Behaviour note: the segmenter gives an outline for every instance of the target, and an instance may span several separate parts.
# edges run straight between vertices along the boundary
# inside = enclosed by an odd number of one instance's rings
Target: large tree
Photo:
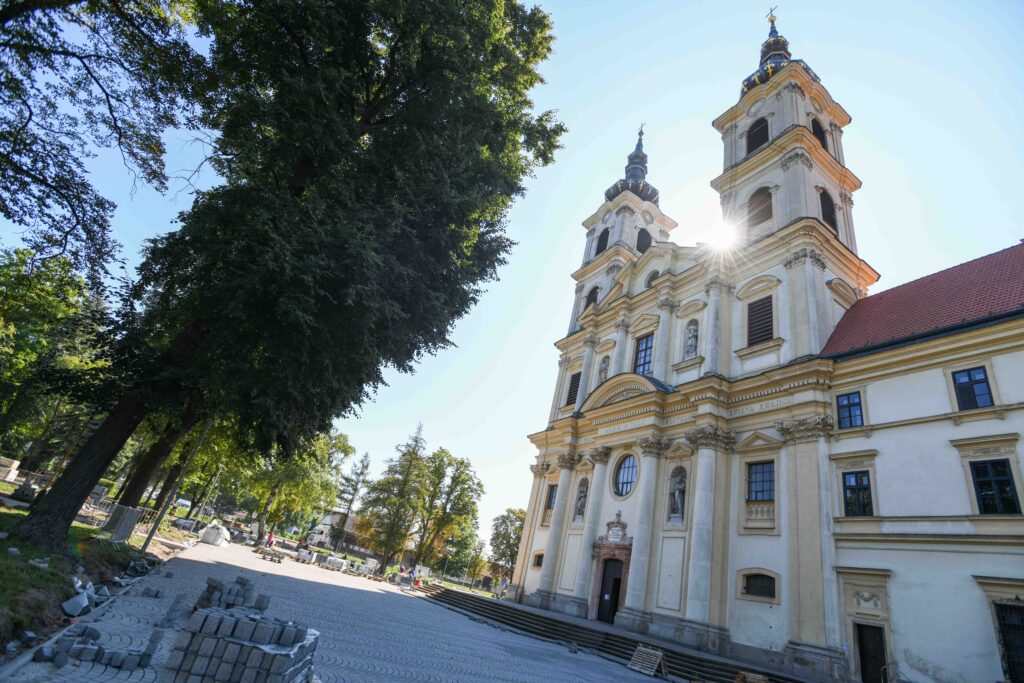
[[[370,461],[368,453],[364,453],[361,459],[355,463],[349,473],[342,476],[338,497],[342,512],[339,520],[331,529],[331,543],[335,550],[339,550],[345,541],[346,535],[346,530],[357,500],[365,488],[368,482]]]
[[[525,510],[520,508],[508,508],[505,512],[494,518],[490,540],[490,561],[491,569],[494,574],[511,580],[521,540],[525,519]]]
[[[182,13],[189,5],[181,0],[10,0],[0,5],[0,216],[24,230],[23,237],[39,259],[61,254],[98,281],[117,246],[109,232],[113,204],[96,190],[88,176],[85,161],[99,148],[116,148],[132,174],[162,191],[167,184],[161,135],[166,128],[185,122],[203,63],[186,38]]]
[[[397,456],[388,461],[383,475],[377,480],[370,484],[363,498],[360,517],[365,520],[368,541],[373,549],[381,555],[384,560],[379,571],[384,572],[396,557],[400,558],[416,524],[418,505],[424,474],[425,443],[422,436],[422,429],[418,428],[416,433],[405,443],[397,447]]]
[[[420,356],[447,345],[451,326],[477,301],[482,283],[493,278],[510,244],[504,233],[506,214],[526,175],[551,159],[562,129],[550,113],[535,114],[527,92],[542,80],[536,68],[551,50],[548,15],[510,1],[428,1],[411,6],[382,0],[223,2],[197,1],[199,27],[210,39],[217,88],[205,111],[204,123],[219,132],[212,161],[227,183],[201,195],[182,219],[181,230],[153,242],[142,269],[138,298],[145,308],[140,335],[152,350],[96,432],[18,530],[22,536],[49,547],[59,547],[79,505],[137,424],[152,410],[191,403],[236,416],[262,447],[287,453],[364,398],[386,365],[407,371]]]
[[[476,519],[478,501],[483,493],[483,487],[468,460],[456,457],[442,447],[426,458],[417,514],[416,544],[413,552],[416,563],[429,565],[446,538],[467,518]]]

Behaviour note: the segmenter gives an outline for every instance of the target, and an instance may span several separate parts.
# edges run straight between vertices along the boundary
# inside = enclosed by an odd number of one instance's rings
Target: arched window
[[[818,140],[824,149],[828,151],[829,148],[825,131],[821,124],[820,124],[816,118],[812,118],[811,127],[811,132]]]
[[[769,132],[768,123],[765,118],[760,118],[753,123],[749,128],[747,132],[747,153],[748,155],[768,143],[769,139]]]
[[[637,237],[636,246],[637,251],[642,254],[646,252],[650,247],[652,243],[652,239],[650,233],[645,229],[640,229]]]
[[[821,190],[819,194],[821,214],[822,221],[830,226],[834,231],[838,232],[835,204],[829,193],[825,190]]]
[[[660,277],[660,273],[657,269],[649,273],[645,281],[645,288],[650,288],[658,277]]]
[[[616,469],[615,480],[615,494],[619,496],[627,496],[634,488],[637,476],[637,462],[635,456],[631,455],[626,455],[619,463]]]
[[[685,331],[683,360],[687,360],[696,357],[698,349],[699,325],[697,319],[692,319],[687,323]]]
[[[598,297],[598,287],[594,286],[588,293],[585,301],[584,310],[597,303]]]
[[[598,238],[597,244],[595,252],[595,257],[607,249],[610,233],[610,228],[605,228],[601,233]]]
[[[748,226],[754,226],[772,219],[773,214],[772,209],[772,198],[771,191],[767,188],[761,188],[754,193],[747,202]]]
[[[585,478],[580,481],[577,489],[577,493],[573,509],[573,520],[575,521],[584,519],[586,511],[586,506],[589,489],[589,481]]]

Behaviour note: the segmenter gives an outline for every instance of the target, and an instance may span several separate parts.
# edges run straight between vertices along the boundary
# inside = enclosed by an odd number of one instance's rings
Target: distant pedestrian
[[[266,548],[272,548],[275,542],[275,536],[273,532],[269,532],[266,543]]]
[[[501,587],[500,598],[504,598],[505,596],[508,584],[508,580],[506,577],[502,577],[501,582]]]

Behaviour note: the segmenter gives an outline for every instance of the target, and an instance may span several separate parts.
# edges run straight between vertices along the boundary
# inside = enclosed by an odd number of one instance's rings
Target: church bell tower
[[[741,244],[752,244],[803,218],[815,218],[841,243],[856,255],[857,249],[851,211],[853,204],[852,195],[862,184],[845,165],[841,130],[852,121],[849,114],[832,98],[812,69],[802,60],[792,58],[788,41],[777,31],[775,15],[769,15],[770,31],[762,46],[758,68],[742,82],[740,100],[712,123],[722,136],[724,151],[724,171],[710,184],[719,193],[724,220],[735,228]]]

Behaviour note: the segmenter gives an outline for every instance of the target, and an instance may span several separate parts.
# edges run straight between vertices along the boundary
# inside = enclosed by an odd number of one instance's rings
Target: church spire
[[[770,23],[769,37],[762,43],[760,57],[759,68],[744,80],[742,86],[741,96],[753,88],[766,82],[791,61],[792,57],[787,39],[779,34],[776,25],[777,20],[773,9],[767,16]]]
[[[632,153],[628,155],[624,179],[617,182],[605,192],[606,200],[610,201],[623,192],[628,190],[643,200],[658,204],[659,191],[646,181],[648,157],[643,149],[643,123],[639,129],[636,145]]]

